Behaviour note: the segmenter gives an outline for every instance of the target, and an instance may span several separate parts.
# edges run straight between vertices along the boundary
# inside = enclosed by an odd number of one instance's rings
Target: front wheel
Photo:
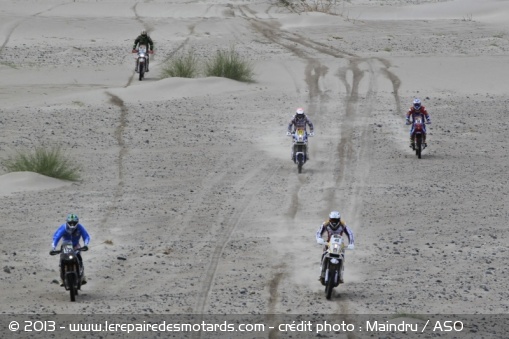
[[[298,173],[302,173],[302,169],[304,162],[303,156],[302,154],[298,154],[297,159],[298,169]]]
[[[144,63],[140,63],[139,66],[139,81],[143,81],[142,80],[144,77],[145,68],[145,64]]]
[[[422,147],[422,136],[423,135],[420,134],[416,135],[416,154],[419,159],[421,159]]]
[[[326,283],[325,291],[327,300],[330,300],[332,295],[332,291],[334,287],[334,281],[336,273],[335,269],[331,271],[329,271],[328,276],[328,280]]]
[[[75,301],[76,291],[76,276],[73,274],[69,274],[67,277],[67,279],[70,289],[69,288],[70,294],[70,299],[73,303]]]

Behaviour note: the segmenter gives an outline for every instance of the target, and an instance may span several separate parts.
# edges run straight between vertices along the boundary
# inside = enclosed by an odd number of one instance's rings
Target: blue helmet
[[[413,105],[414,109],[418,111],[419,109],[420,111],[421,105],[421,100],[417,98],[415,100],[414,98]]]
[[[79,217],[75,214],[71,214],[73,213],[69,214],[68,213],[66,220],[66,231],[69,233],[73,233],[76,229],[79,222]]]

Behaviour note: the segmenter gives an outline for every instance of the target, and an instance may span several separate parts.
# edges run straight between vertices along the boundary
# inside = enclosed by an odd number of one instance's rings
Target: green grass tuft
[[[227,78],[243,82],[253,82],[253,67],[251,62],[243,58],[235,50],[233,46],[228,50],[218,50],[215,57],[210,61],[205,64],[205,70],[206,76],[226,77]]]
[[[186,55],[182,53],[177,55],[175,58],[171,59],[167,66],[163,70],[162,78],[174,77],[191,78],[195,77],[198,73],[199,69],[199,61],[194,52],[194,51],[189,50]]]
[[[16,153],[16,155],[4,161],[3,165],[4,165],[8,172],[30,171],[51,177],[71,181],[76,181],[80,179],[78,172],[81,168],[79,166],[72,164],[71,160],[68,159],[58,146],[50,149],[42,147],[37,147],[34,152],[25,151]]]

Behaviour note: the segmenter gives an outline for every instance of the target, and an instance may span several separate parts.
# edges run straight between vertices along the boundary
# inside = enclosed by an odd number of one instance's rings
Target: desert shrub
[[[167,65],[163,69],[163,78],[172,77],[193,78],[198,74],[199,70],[199,61],[194,51],[190,50],[186,53],[180,53],[170,60]]]
[[[215,56],[212,60],[205,63],[205,72],[206,76],[224,77],[235,80],[245,82],[252,82],[254,73],[253,70],[253,66],[251,62],[242,57],[236,52],[234,47],[230,47],[230,50],[218,50]]]
[[[340,2],[346,0],[276,0],[276,3],[280,5],[288,8],[296,12],[320,12],[332,14],[336,14],[338,6]]]
[[[79,180],[79,166],[73,164],[69,158],[65,155],[59,147],[56,147],[48,149],[44,147],[37,147],[34,152],[28,151],[19,151],[12,157],[4,161],[3,165],[7,170],[9,172],[28,171],[37,173],[51,177],[65,180],[74,181]]]

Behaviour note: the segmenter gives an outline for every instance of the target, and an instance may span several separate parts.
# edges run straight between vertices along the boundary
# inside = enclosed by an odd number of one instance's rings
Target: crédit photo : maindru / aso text
[[[389,323],[389,321],[382,322],[376,321],[366,321],[366,325],[365,330],[375,332],[423,332],[427,329],[434,332],[452,332],[450,331],[461,332],[463,329],[463,323],[460,321],[436,321],[430,324],[430,320],[427,320],[425,324],[421,325],[414,323],[410,323],[403,321],[399,323]]]

